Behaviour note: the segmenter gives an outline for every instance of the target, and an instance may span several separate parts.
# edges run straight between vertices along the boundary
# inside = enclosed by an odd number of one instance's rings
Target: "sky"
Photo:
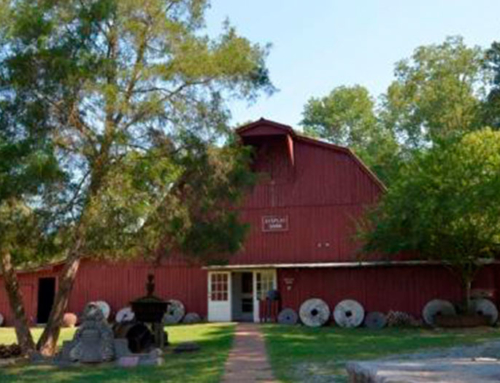
[[[358,84],[366,86],[375,97],[383,93],[393,78],[394,62],[410,56],[417,46],[442,43],[447,36],[460,35],[464,37],[466,44],[487,47],[495,40],[500,40],[500,0],[265,0],[212,0],[212,4],[207,13],[207,26],[210,34],[219,31],[224,20],[228,19],[241,35],[253,42],[262,44],[271,43],[272,47],[267,62],[272,80],[278,91],[269,97],[264,95],[251,105],[246,102],[231,102],[232,123],[236,124],[256,120],[262,117],[290,125],[297,128],[301,118],[304,105],[311,97],[323,97],[337,86]]]

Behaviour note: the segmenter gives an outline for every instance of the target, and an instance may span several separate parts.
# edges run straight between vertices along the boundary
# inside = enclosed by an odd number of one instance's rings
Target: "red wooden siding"
[[[156,287],[155,294],[165,299],[177,299],[183,302],[188,312],[196,312],[206,316],[207,308],[207,272],[198,267],[190,267],[178,264],[161,266],[153,269],[149,265],[141,263],[109,263],[84,261],[81,265],[69,302],[68,312],[81,313],[86,303],[96,300],[105,300],[111,307],[113,316],[120,308],[127,306],[130,301],[144,295],[147,274],[152,271],[155,276]],[[57,273],[53,271],[20,274],[20,282],[28,317],[32,324],[36,323],[38,296],[38,279],[45,277],[56,277]],[[12,318],[6,294],[2,282],[0,297],[0,312],[6,319],[8,324],[12,324]]]
[[[316,297],[325,300],[332,310],[338,302],[344,299],[354,299],[360,302],[367,311],[383,311],[396,310],[408,312],[419,318],[424,305],[431,299],[440,298],[459,303],[462,297],[461,288],[457,280],[446,268],[435,266],[389,266],[387,267],[354,268],[278,269],[278,285],[282,298],[282,307],[290,307],[297,310],[306,299]],[[156,294],[166,299],[179,299],[185,304],[186,310],[196,312],[205,317],[207,313],[207,272],[199,268],[191,268],[179,265],[162,266],[153,270],[148,265],[137,263],[105,264],[94,262],[83,262],[70,301],[68,312],[81,313],[86,303],[95,300],[104,300],[110,304],[113,315],[131,300],[143,295],[147,273],[153,271],[156,277]],[[20,275],[21,289],[23,293],[27,314],[33,324],[36,323],[38,278],[55,276],[53,270]],[[496,265],[485,268],[476,279],[473,287],[491,289],[496,292],[494,300],[499,306],[500,267]],[[12,325],[12,317],[5,294],[2,289],[0,296],[0,311],[6,318],[8,325]]]
[[[53,277],[57,277],[57,269],[48,269],[50,270],[39,271],[35,273],[30,273],[20,274],[19,281],[21,291],[27,316],[31,323],[36,323],[36,319],[38,304],[38,282],[39,278]],[[3,280],[0,280],[0,312],[5,318],[7,324],[12,324],[12,317],[6,291],[4,285]]]
[[[86,262],[82,266],[71,297],[69,311],[80,312],[88,301],[103,300],[109,304],[114,312],[127,305],[132,300],[144,295],[147,273],[154,272],[156,285],[155,294],[163,299],[177,299],[184,303],[186,310],[201,313],[206,312],[207,298],[207,281],[206,272],[200,268],[191,268],[185,265],[175,265],[161,266],[154,269],[150,265],[140,263],[118,264],[108,264],[93,262]]]
[[[352,156],[346,153],[300,140],[296,140],[294,155],[294,178],[281,179],[275,180],[273,184],[270,179],[264,177],[263,182],[256,186],[245,202],[243,210],[270,207],[320,206],[346,204],[370,204],[376,201],[381,192],[380,187],[365,173]],[[256,159],[256,170],[267,171],[272,166],[268,163],[270,158],[277,162],[285,163],[290,161],[285,150]],[[265,142],[270,138],[263,138]],[[280,158],[276,158],[278,154],[281,154]],[[274,168],[279,167],[275,163]]]
[[[262,174],[260,182],[246,200],[241,210],[243,220],[251,224],[251,231],[243,251],[232,259],[232,264],[336,262],[356,260],[359,244],[355,242],[356,226],[355,221],[363,215],[368,207],[376,202],[382,191],[381,187],[348,151],[293,135],[294,145],[294,161],[290,161],[288,144],[280,135],[269,136],[261,135],[246,141],[256,147],[255,170]],[[289,230],[285,232],[262,232],[261,225],[262,216],[276,214],[289,217]]]
[[[363,208],[355,205],[338,205],[336,206],[327,206],[263,209],[246,210],[241,217],[251,224],[251,230],[245,246],[245,250],[232,259],[232,263],[247,264],[292,263],[353,261],[359,246],[353,238],[356,230],[354,218],[364,212]],[[289,217],[289,230],[285,232],[262,232],[261,217],[275,214]]]
[[[445,299],[455,303],[460,302],[463,296],[460,284],[452,273],[443,267],[435,266],[399,266],[397,267],[383,267],[343,269],[280,269],[278,273],[278,287],[282,294],[282,307],[288,307],[298,310],[300,306],[305,300],[313,297],[323,299],[333,311],[336,304],[345,299],[355,299],[363,305],[366,311],[380,311],[386,313],[391,310],[405,311],[419,318],[425,304],[435,298]],[[496,291],[500,286],[500,268],[492,266],[483,270],[478,276],[474,284],[474,288],[488,288]],[[499,304],[497,292],[494,299],[495,303]]]

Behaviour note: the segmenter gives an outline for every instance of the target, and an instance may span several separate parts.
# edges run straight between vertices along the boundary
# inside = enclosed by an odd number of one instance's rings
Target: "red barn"
[[[158,267],[139,262],[119,263],[85,260],[82,264],[70,300],[68,311],[79,313],[88,301],[103,300],[109,303],[114,312],[127,305],[129,301],[143,294],[147,273],[154,272],[156,279],[156,291],[159,296],[181,300],[189,312],[196,312],[212,321],[259,320],[259,301],[269,289],[277,288],[282,296],[281,306],[297,310],[304,300],[315,297],[325,300],[332,309],[340,301],[348,298],[358,300],[367,311],[401,310],[419,316],[424,305],[435,297],[457,302],[462,296],[459,282],[442,266],[415,260],[401,260],[389,262],[374,254],[360,263],[357,250],[359,246],[354,237],[356,230],[356,220],[364,214],[366,208],[375,204],[385,188],[374,174],[348,149],[301,136],[288,126],[262,119],[237,130],[243,143],[255,147],[253,169],[262,175],[259,183],[250,194],[241,208],[241,218],[250,224],[251,230],[243,251],[232,257],[229,265],[217,267],[193,267],[179,261],[169,261]],[[47,319],[54,297],[60,265],[54,265],[47,268],[20,273],[20,283],[28,314],[34,323],[44,323]],[[492,264],[478,276],[475,287],[496,291],[500,280],[500,269]],[[8,321],[12,320],[5,291],[0,292],[0,311]]]

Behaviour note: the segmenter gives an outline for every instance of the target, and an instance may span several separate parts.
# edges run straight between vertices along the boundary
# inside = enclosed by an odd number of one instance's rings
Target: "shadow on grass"
[[[450,347],[467,344],[477,344],[490,339],[500,338],[500,330],[491,328],[460,330],[393,329],[387,329],[376,331],[365,329],[342,329],[333,327],[315,328],[278,326],[280,325],[265,325],[264,330],[268,351],[272,366],[278,378],[284,381],[302,381],[305,374],[315,374],[344,375],[344,363],[350,360],[364,360],[380,358],[388,355],[409,353],[424,349]]]
[[[23,365],[0,370],[0,382],[97,382],[132,382],[136,383],[165,381],[174,382],[218,382],[222,376],[224,364],[231,346],[234,329],[234,325],[195,325],[191,326],[179,326],[168,328],[173,343],[170,350],[178,343],[185,341],[196,341],[201,347],[200,352],[181,354],[174,354],[167,350],[165,357],[165,363],[159,367],[118,368],[113,365],[101,366],[84,366],[61,368],[50,366]]]

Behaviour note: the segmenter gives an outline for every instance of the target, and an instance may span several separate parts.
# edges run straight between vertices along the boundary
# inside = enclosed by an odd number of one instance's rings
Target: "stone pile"
[[[128,347],[128,340],[124,338],[120,339],[114,338],[113,330],[107,322],[105,317],[102,311],[98,305],[94,303],[89,303],[86,307],[83,314],[81,324],[71,341],[65,341],[61,351],[54,361],[59,365],[70,365],[76,363],[99,363],[116,361],[117,365],[125,367],[141,365],[159,365],[163,363],[162,351],[157,349],[153,350],[149,353],[137,354],[132,354]]]

